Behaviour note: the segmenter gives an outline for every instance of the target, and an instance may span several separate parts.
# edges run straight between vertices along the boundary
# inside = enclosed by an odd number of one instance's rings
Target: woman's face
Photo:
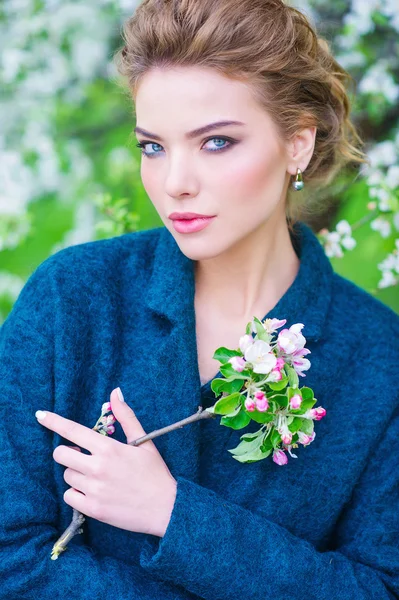
[[[255,100],[245,83],[227,78],[211,69],[199,67],[181,67],[172,69],[153,69],[144,75],[137,90],[135,101],[137,121],[136,135],[139,142],[144,143],[141,167],[141,177],[146,191],[165,225],[174,237],[182,252],[194,261],[214,257],[237,245],[259,230],[269,231],[280,219],[285,222],[285,199],[289,178],[285,148],[270,117]],[[204,229],[190,233],[179,233],[168,216],[174,212],[193,212],[214,217]],[[212,126],[205,132],[189,135],[192,131],[220,121],[237,121],[241,124]]]

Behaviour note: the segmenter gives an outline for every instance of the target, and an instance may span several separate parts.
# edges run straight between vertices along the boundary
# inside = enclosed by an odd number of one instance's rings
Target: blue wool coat
[[[49,410],[92,428],[112,390],[119,385],[147,433],[195,413],[200,405],[214,404],[208,386],[200,386],[195,329],[193,261],[182,253],[168,229],[162,227],[68,247],[47,258],[31,275],[0,331],[1,434],[0,439],[0,598],[155,600],[181,599],[234,600],[249,598],[327,600],[390,600],[399,598],[399,316],[357,286],[335,273],[315,234],[300,221],[292,238],[301,265],[293,283],[269,314],[255,316],[287,319],[287,326],[303,322],[311,367],[299,384],[311,387],[327,415],[315,424],[316,438],[309,446],[296,448],[297,459],[288,457],[288,464],[280,467],[269,458],[254,463],[240,464],[227,450],[236,446],[244,432],[260,428],[253,420],[245,430],[233,430],[221,425],[219,419],[198,422],[153,440],[177,482],[177,495],[165,537],[129,532],[87,517],[82,535],[75,536],[57,561],[50,560],[52,545],[71,521],[72,508],[62,500],[68,486],[63,478],[65,468],[51,457],[55,446],[71,443],[37,423],[35,410]],[[127,442],[117,422],[114,439]]]

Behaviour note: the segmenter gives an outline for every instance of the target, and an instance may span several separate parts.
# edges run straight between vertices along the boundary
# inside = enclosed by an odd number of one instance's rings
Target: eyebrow
[[[223,121],[220,121],[209,124],[189,132],[185,134],[185,137],[190,140],[195,138],[208,132],[216,128],[226,127],[233,125],[238,125],[242,126],[245,123],[238,121],[227,120]],[[156,140],[163,141],[159,135],[149,132],[139,127],[135,127],[134,132],[144,135]]]

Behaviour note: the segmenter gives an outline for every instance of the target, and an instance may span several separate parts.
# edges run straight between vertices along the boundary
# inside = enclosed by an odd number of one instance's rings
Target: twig
[[[128,443],[127,445],[138,446],[150,440],[194,422],[210,418],[215,418],[219,416],[206,410],[204,410],[202,406],[198,406],[198,412],[182,420],[160,429],[155,430],[135,440]],[[73,517],[70,524],[53,546],[51,554],[51,559],[56,560],[61,552],[65,551],[69,542],[75,535],[83,533],[83,528],[80,527],[84,523],[85,519],[84,515],[75,509],[73,509]]]

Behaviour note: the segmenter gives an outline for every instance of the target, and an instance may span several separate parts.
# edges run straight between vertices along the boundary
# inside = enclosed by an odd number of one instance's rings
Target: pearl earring
[[[295,179],[292,183],[292,188],[293,186],[294,190],[299,191],[303,189],[304,185],[304,183],[302,175],[302,171],[301,171],[298,166],[297,171],[296,177]]]

